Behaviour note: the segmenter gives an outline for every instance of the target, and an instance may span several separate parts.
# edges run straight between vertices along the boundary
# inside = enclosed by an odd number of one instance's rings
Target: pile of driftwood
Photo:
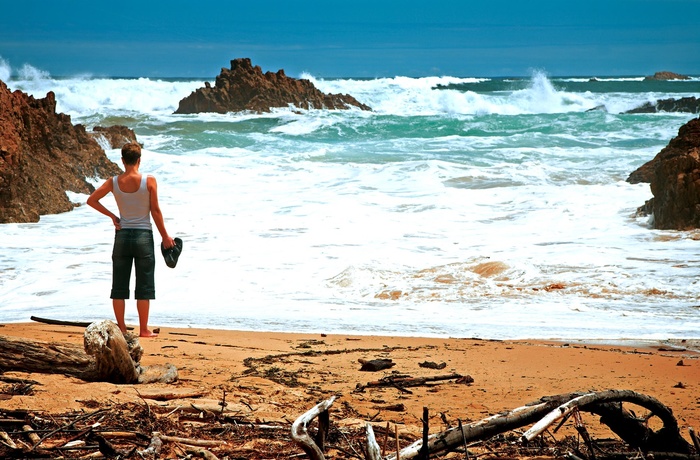
[[[277,437],[289,432],[289,427],[254,425],[231,417],[200,410],[190,407],[179,407],[175,410],[149,404],[144,400],[142,404],[131,403],[99,408],[88,412],[78,412],[63,414],[33,414],[27,411],[0,411],[0,459],[46,458],[119,458],[123,459],[164,458],[188,458],[197,457],[209,459],[219,458],[214,452],[221,456],[239,458],[269,458],[271,452],[275,457],[279,452],[264,448],[265,444],[253,451],[246,443],[261,436],[269,443]]]
[[[429,435],[427,407],[422,416],[424,432],[422,440],[411,440],[388,425],[366,423],[365,427],[341,428],[332,423],[330,410],[336,396],[323,401],[298,418],[293,424],[263,424],[221,412],[213,412],[192,406],[169,408],[143,401],[63,414],[34,414],[23,410],[0,411],[0,459],[34,458],[107,458],[136,459],[152,458],[259,459],[299,457],[300,449],[311,459],[350,458],[371,460],[428,459],[456,455],[460,458],[520,458],[524,457],[586,459],[650,459],[697,460],[700,446],[692,446],[682,439],[670,411],[653,398],[630,391],[606,391],[580,395],[561,395],[544,398],[539,402],[471,423],[461,423],[437,434]],[[580,417],[583,412],[604,414],[603,420],[620,439],[592,439]],[[657,431],[647,428],[645,422],[622,408],[624,403],[639,405],[665,421],[663,427]],[[556,439],[557,430],[567,418],[573,419],[579,436]]]

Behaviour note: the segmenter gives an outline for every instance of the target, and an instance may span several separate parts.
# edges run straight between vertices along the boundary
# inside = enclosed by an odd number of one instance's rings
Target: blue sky
[[[234,1],[126,0],[121,2],[16,0],[2,6],[0,17],[0,57],[15,70],[27,64],[57,76],[88,74],[97,76],[194,77],[212,78],[234,58],[248,57],[265,71],[282,69],[295,78],[305,71],[317,77],[372,77],[444,75],[459,76],[527,76],[536,68],[554,76],[649,75],[662,70],[700,76],[700,0],[665,0],[471,1],[291,0]]]

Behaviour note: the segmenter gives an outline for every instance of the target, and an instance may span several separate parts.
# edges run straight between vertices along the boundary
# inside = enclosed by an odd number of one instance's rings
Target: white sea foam
[[[44,97],[49,90],[55,92],[57,103],[57,111],[80,117],[90,116],[94,114],[100,114],[104,116],[138,114],[163,115],[171,114],[177,109],[178,101],[203,85],[202,81],[194,81],[176,82],[143,78],[135,79],[83,78],[83,77],[54,80],[47,72],[25,65],[20,71],[18,78],[11,80],[7,85],[39,98]]]

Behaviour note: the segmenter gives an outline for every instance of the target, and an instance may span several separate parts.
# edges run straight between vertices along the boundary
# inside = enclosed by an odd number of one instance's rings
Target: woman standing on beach
[[[151,222],[151,216],[162,238],[162,245],[167,250],[176,244],[166,231],[162,212],[158,202],[157,185],[155,177],[141,174],[139,170],[141,155],[141,146],[136,143],[129,143],[122,147],[122,160],[125,170],[123,174],[110,178],[90,195],[86,203],[103,214],[111,218],[116,230],[112,255],[113,267],[111,298],[117,323],[122,333],[126,333],[125,316],[125,300],[129,298],[129,286],[132,264],[135,268],[135,295],[139,319],[140,337],[154,337],[159,335],[148,329],[150,299],[155,299],[155,284],[154,280],[155,260],[154,243]],[[119,218],[99,201],[110,192],[114,195],[119,211]]]

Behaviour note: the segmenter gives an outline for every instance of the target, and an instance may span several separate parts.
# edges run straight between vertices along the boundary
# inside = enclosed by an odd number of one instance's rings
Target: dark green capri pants
[[[113,267],[112,287],[110,299],[129,299],[130,292],[129,288],[132,266],[135,266],[135,296],[136,300],[155,299],[155,283],[154,279],[155,263],[155,258],[153,234],[151,230],[141,229],[122,229],[116,231],[112,255]]]

